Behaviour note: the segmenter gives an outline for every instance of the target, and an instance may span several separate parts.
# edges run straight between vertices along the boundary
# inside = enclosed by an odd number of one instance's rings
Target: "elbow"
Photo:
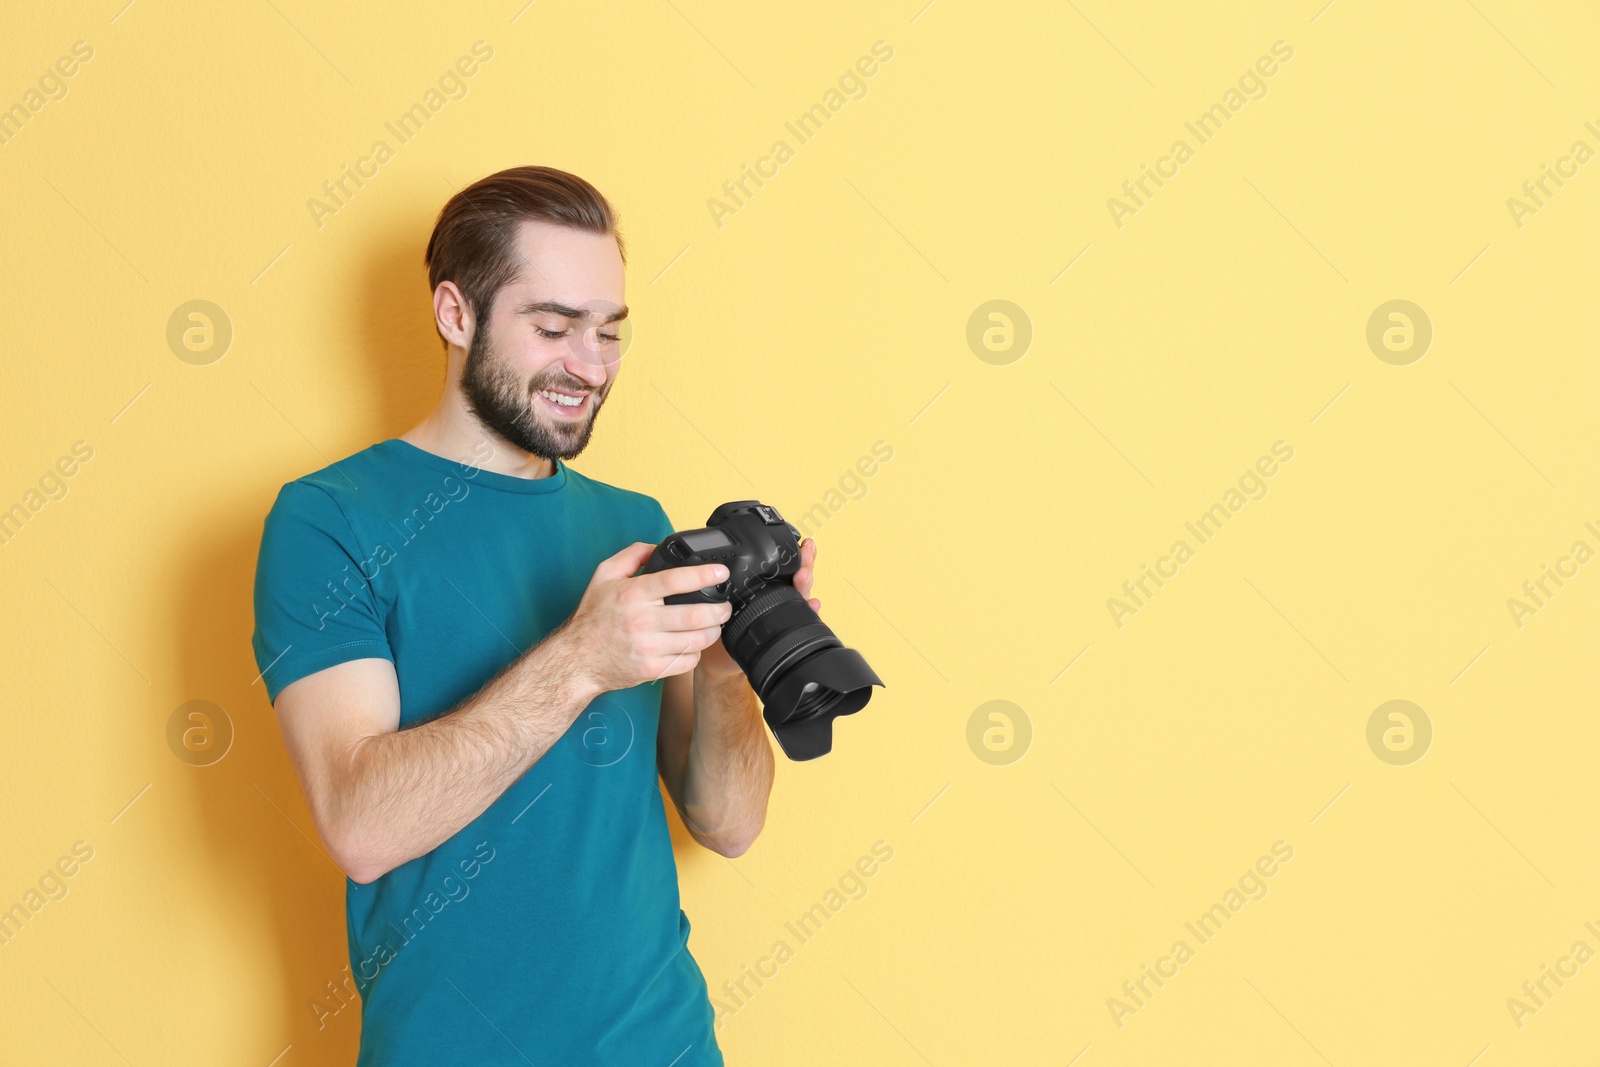
[[[378,864],[367,861],[355,860],[335,861],[350,880],[358,884],[366,885],[375,881],[389,870]]]
[[[318,833],[325,846],[325,854],[351,881],[364,885],[372,883],[400,864],[375,846],[375,840],[382,836],[373,834],[364,812],[349,789],[337,787],[308,791],[308,806]],[[358,774],[353,752],[351,764],[335,777],[335,783],[350,783]]]
[[[342,834],[319,828],[319,833],[326,847],[326,853],[335,865],[347,878],[359,884],[369,884],[386,872],[354,842]]]
[[[706,847],[720,855],[730,859],[737,858],[745,853],[753,843],[753,839],[742,839],[725,838],[717,840],[702,842]]]
[[[370,884],[393,869],[394,865],[361,849],[348,846],[341,848],[330,846],[330,857],[338,868],[352,881],[363,885]]]
[[[762,830],[760,823],[741,831],[725,833],[714,838],[702,842],[708,848],[729,859],[738,858],[747,852],[753,845]]]
[[[377,853],[364,838],[357,828],[331,820],[314,819],[328,857],[347,878],[359,884],[370,884],[397,866]]]

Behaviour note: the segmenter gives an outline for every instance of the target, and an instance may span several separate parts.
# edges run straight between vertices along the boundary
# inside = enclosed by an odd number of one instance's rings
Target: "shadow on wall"
[[[225,503],[187,550],[187,569],[176,626],[185,698],[210,700],[223,708],[233,723],[233,745],[219,762],[190,772],[203,853],[213,862],[241,931],[269,930],[278,953],[280,1037],[297,1065],[354,1063],[359,1041],[359,1004],[346,980],[345,878],[322,848],[286,752],[252,652],[254,575],[263,520],[283,482],[322,467],[327,462],[286,427],[279,445],[283,465],[272,471],[246,471],[247,496]],[[368,371],[361,394],[345,403],[295,401],[296,409],[361,413],[362,418],[302,426],[330,461],[404,432],[432,407],[443,381],[443,351],[433,323],[422,253],[435,209],[419,208],[391,229],[410,236],[373,250],[367,269],[347,293],[329,292],[328,321],[350,316],[360,351],[329,353],[329,358],[355,360]],[[678,862],[709,857],[690,837],[663,793]],[[283,1049],[265,1050],[264,1063]]]
[[[348,294],[329,294],[335,303],[328,314],[352,318],[360,352],[332,353],[330,358],[359,360],[370,373],[360,387],[366,394],[352,397],[338,409],[372,414],[363,434],[351,434],[340,452],[328,452],[330,459],[338,459],[378,441],[403,434],[426,414],[437,400],[444,382],[445,357],[442,341],[435,328],[424,256],[435,213],[449,194],[441,182],[439,204],[418,204],[383,229],[397,238],[372,250],[359,286]]]
[[[344,923],[344,876],[322,852],[279,735],[249,644],[253,628],[252,587],[262,516],[272,500],[269,494],[264,504],[234,508],[228,522],[209,525],[206,540],[193,555],[181,602],[180,639],[185,693],[213,701],[227,713],[234,727],[232,746],[219,762],[190,771],[202,849],[215,868],[214,884],[231,898],[229,911],[249,944],[260,930],[269,932],[279,958],[260,962],[277,976],[278,1047],[263,1051],[263,1063],[292,1043],[295,1064],[348,1065],[356,1060],[360,1013],[355,1007],[319,1021],[312,1000],[329,998],[326,983],[343,981],[347,959]]]

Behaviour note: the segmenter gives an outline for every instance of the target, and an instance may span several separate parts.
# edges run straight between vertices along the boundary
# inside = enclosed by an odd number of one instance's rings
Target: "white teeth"
[[[563,406],[573,407],[580,406],[584,401],[584,397],[572,397],[543,390],[540,390],[538,394]]]

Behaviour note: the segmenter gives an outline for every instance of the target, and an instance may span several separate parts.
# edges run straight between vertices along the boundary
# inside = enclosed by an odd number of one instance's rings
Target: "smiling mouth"
[[[571,418],[581,414],[588,406],[589,393],[575,393],[552,389],[540,389],[535,392],[545,406],[562,417]]]

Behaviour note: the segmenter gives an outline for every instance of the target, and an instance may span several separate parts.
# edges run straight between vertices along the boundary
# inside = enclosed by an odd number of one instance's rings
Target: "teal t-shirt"
[[[346,880],[346,910],[351,971],[362,998],[360,1065],[536,1064],[701,1067],[722,1064],[705,979],[687,947],[690,926],[680,907],[676,868],[655,762],[662,682],[602,694],[588,705],[564,736],[486,811],[438,848],[365,885]],[[254,651],[271,701],[291,682],[340,662],[377,656],[393,662],[399,680],[401,729],[445,713],[572,614],[598,563],[635,541],[658,542],[674,529],[656,499],[588,478],[559,461],[547,479],[524,479],[471,467],[393,438],[283,486],[265,522],[255,583]]]

